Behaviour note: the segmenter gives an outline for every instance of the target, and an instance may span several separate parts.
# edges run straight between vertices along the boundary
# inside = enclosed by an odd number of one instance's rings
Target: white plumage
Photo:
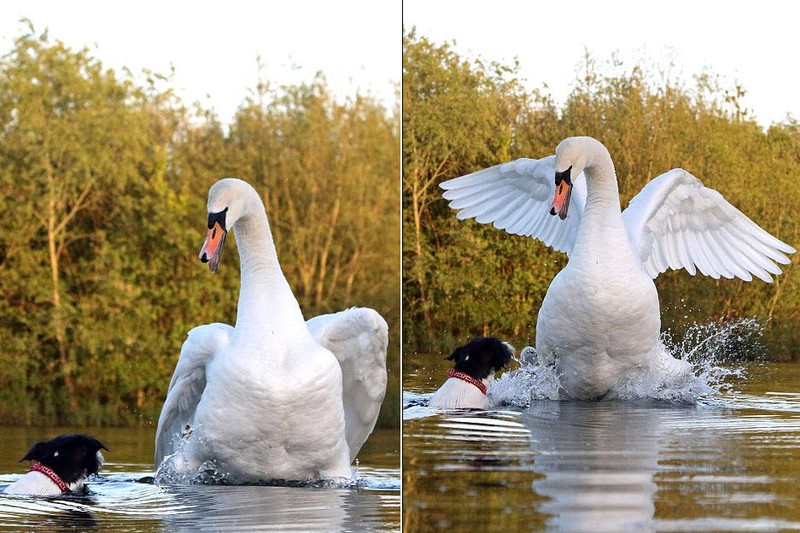
[[[387,375],[385,365],[388,336],[388,329],[386,323],[380,315],[371,309],[361,308],[354,308],[342,312],[314,317],[306,323],[309,330],[318,343],[332,352],[337,359],[342,370],[343,405],[345,417],[346,435],[351,461],[355,459],[361,447],[374,428],[386,390]]]
[[[196,472],[210,465],[229,483],[247,483],[271,480],[310,480],[351,477],[350,464],[373,429],[385,392],[388,325],[374,309],[356,308],[304,322],[300,308],[279,266],[263,203],[254,188],[240,180],[229,178],[216,183],[209,192],[208,208],[210,232],[200,257],[216,268],[227,228],[235,228],[241,266],[241,282],[236,325],[210,324],[192,329],[183,346],[160,418],[156,438],[155,462],[160,471],[168,471],[171,475]]]
[[[789,264],[786,254],[796,250],[767,233],[713,190],[683,169],[674,169],[650,181],[621,213],[618,189],[613,163],[605,146],[590,137],[573,137],[560,142],[555,155],[539,159],[518,159],[440,184],[459,219],[473,218],[513,234],[533,237],[569,255],[568,265],[552,280],[537,319],[536,350],[546,360],[556,357],[563,392],[569,397],[589,399],[605,395],[635,371],[658,368],[672,375],[690,371],[686,363],[671,359],[667,361],[659,351],[660,313],[653,278],[667,269],[685,269],[693,275],[699,270],[703,275],[751,280],[753,275],[769,283],[781,271],[776,263]],[[555,207],[556,173],[570,176],[572,188],[568,214],[564,220],[550,214]]]
[[[650,181],[632,201],[622,215],[634,251],[639,257],[646,272],[653,278],[669,268],[674,270],[685,269],[692,275],[696,274],[695,266],[702,274],[713,277],[738,278],[751,282],[753,275],[767,282],[772,282],[772,276],[782,273],[776,263],[788,264],[789,260],[783,253],[793,253],[794,249],[769,234],[724,199],[720,193],[706,187],[695,177],[683,169],[673,169]]]

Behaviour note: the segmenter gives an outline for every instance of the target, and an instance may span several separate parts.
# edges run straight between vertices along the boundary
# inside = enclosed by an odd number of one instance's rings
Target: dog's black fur
[[[445,359],[455,361],[455,369],[465,373],[476,379],[483,380],[498,370],[507,366],[511,359],[511,354],[506,344],[495,337],[478,337],[457,348]]]
[[[49,441],[43,441],[35,443],[28,452],[19,462],[28,461],[37,461],[50,468],[67,484],[71,484],[92,474],[97,474],[101,464],[97,452],[101,449],[108,450],[100,441],[91,436],[80,434],[70,434],[59,436]]]

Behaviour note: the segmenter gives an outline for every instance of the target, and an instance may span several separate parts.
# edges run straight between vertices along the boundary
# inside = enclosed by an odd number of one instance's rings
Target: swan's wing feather
[[[677,270],[683,268],[693,275],[699,270],[702,274],[713,277],[739,278],[750,282],[753,275],[767,282],[782,271],[776,263],[787,265],[790,261],[785,254],[796,252],[793,248],[769,234],[723,198],[719,192],[706,187],[694,176],[682,169],[674,169],[659,176],[646,185],[622,214],[630,240],[642,263],[643,268],[653,278],[669,268]]]
[[[208,363],[218,351],[229,343],[233,330],[231,326],[219,323],[214,323],[195,328],[191,330],[182,346],[180,356],[170,383],[166,399],[159,418],[155,444],[155,464],[157,468],[165,457],[173,453],[177,435],[193,422],[196,409],[206,385],[206,367]]]
[[[355,459],[361,447],[373,430],[385,395],[387,379],[386,362],[386,354],[388,343],[388,327],[386,321],[376,311],[366,308],[352,308],[342,312],[314,317],[306,322],[309,330],[314,338],[323,346],[333,353],[339,362],[342,372],[342,390],[346,430],[346,438],[350,451],[351,461]]]
[[[464,176],[446,181],[439,185],[445,190],[443,196],[452,208],[458,210],[457,219],[475,218],[478,223],[492,223],[495,227],[517,235],[530,236],[539,240],[559,251],[570,253],[582,218],[586,194],[585,178],[581,175],[573,179],[573,188],[568,217],[563,221],[549,214],[555,191],[555,155],[540,159],[524,158],[501,164]]]

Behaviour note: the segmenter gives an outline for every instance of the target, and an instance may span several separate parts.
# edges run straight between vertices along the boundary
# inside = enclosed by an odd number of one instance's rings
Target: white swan
[[[796,250],[767,233],[725,200],[717,191],[704,187],[700,181],[683,169],[674,169],[650,181],[621,213],[615,169],[608,151],[600,142],[587,136],[563,139],[554,155],[541,159],[519,159],[441,183],[450,207],[459,210],[458,219],[473,218],[513,234],[531,236],[570,256],[567,265],[552,281],[538,315],[535,350],[546,362],[555,358],[564,396],[579,399],[601,398],[641,368],[675,374],[689,371],[688,364],[665,355],[658,347],[660,328],[658,295],[652,279],[669,267],[710,276],[752,280],[751,274],[769,283],[780,270],[775,263],[789,264],[786,254]]]
[[[227,177],[210,187],[208,199],[208,236],[199,256],[216,272],[228,228],[235,230],[241,265],[241,284],[235,328],[217,323],[193,328],[184,343],[159,420],[156,438],[155,465],[172,476],[192,473],[210,466],[229,483],[237,484],[273,480],[311,480],[352,477],[350,465],[375,424],[386,387],[387,323],[372,309],[357,308],[304,321],[297,302],[281,270],[262,201],[256,191],[244,181]]]

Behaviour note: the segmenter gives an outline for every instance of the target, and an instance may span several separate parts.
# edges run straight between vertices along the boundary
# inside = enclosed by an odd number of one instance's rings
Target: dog
[[[429,407],[440,408],[457,408],[488,409],[489,403],[486,392],[494,377],[495,372],[506,367],[515,353],[514,348],[509,344],[494,337],[478,337],[457,348],[445,359],[455,361],[455,366],[448,372],[448,378],[432,397],[429,403]]]
[[[19,462],[33,461],[30,471],[5,489],[4,494],[36,496],[55,496],[75,494],[83,494],[87,492],[84,482],[88,475],[97,474],[104,461],[101,449],[109,451],[100,441],[91,436],[80,434],[60,435],[49,441],[37,442]]]

